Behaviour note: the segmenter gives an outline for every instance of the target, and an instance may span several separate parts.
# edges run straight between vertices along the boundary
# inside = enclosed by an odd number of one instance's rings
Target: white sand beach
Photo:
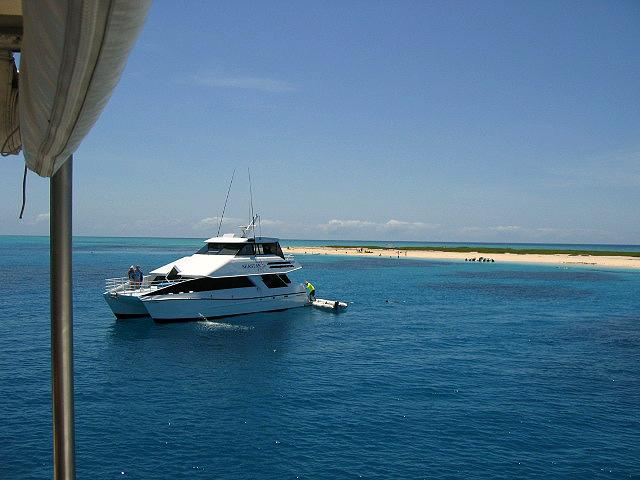
[[[525,263],[560,265],[583,265],[612,268],[640,269],[640,257],[611,256],[572,255],[566,254],[535,254],[527,253],[523,254],[503,253],[492,254],[488,253],[431,251],[383,249],[374,249],[370,250],[352,247],[285,247],[285,253],[300,254],[311,254],[342,255],[371,257],[404,258],[443,260],[455,260],[462,261],[466,259],[483,257],[492,259],[496,262]]]

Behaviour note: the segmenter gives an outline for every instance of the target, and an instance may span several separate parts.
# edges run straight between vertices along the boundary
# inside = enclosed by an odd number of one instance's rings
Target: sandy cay
[[[495,254],[470,252],[421,251],[417,250],[374,249],[370,250],[360,248],[348,247],[284,247],[285,253],[300,254],[320,254],[370,257],[403,258],[464,261],[465,259],[482,257],[492,259],[496,262],[525,263],[560,265],[586,265],[590,266],[632,269],[640,269],[640,257],[575,255],[561,254],[524,254],[502,253]]]

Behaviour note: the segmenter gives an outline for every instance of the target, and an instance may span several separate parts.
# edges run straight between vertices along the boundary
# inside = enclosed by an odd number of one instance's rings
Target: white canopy
[[[25,158],[29,168],[42,176],[52,176],[76,149],[99,117],[120,77],[131,49],[144,22],[151,0],[23,0],[23,37],[21,51],[21,69],[19,77],[19,102],[20,130]]]
[[[145,20],[151,0],[21,0],[0,0],[0,153],[5,154],[18,154],[22,145],[27,166],[41,176],[50,177],[51,313],[51,363],[53,435],[53,477],[61,479],[75,479],[75,440],[73,387],[72,216],[72,164],[68,160],[97,120],[120,77],[131,49]],[[15,67],[14,52],[21,52],[19,76]]]

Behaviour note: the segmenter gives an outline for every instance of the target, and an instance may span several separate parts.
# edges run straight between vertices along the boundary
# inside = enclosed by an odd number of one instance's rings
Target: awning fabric
[[[19,112],[24,155],[29,168],[43,177],[52,176],[63,163],[76,149],[99,117],[120,77],[131,49],[143,25],[151,0],[23,0],[23,36],[19,82]]]

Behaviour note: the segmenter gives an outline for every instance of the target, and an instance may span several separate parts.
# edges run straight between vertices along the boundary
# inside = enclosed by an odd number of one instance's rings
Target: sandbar
[[[284,247],[284,253],[319,255],[341,255],[367,257],[425,259],[440,260],[450,260],[463,261],[473,259],[477,262],[480,257],[494,260],[494,263],[508,263],[564,265],[580,265],[597,267],[635,269],[640,269],[640,257],[627,256],[581,255],[566,254],[502,253],[456,252],[432,250],[408,250],[385,248],[368,249],[364,247],[297,246]]]

